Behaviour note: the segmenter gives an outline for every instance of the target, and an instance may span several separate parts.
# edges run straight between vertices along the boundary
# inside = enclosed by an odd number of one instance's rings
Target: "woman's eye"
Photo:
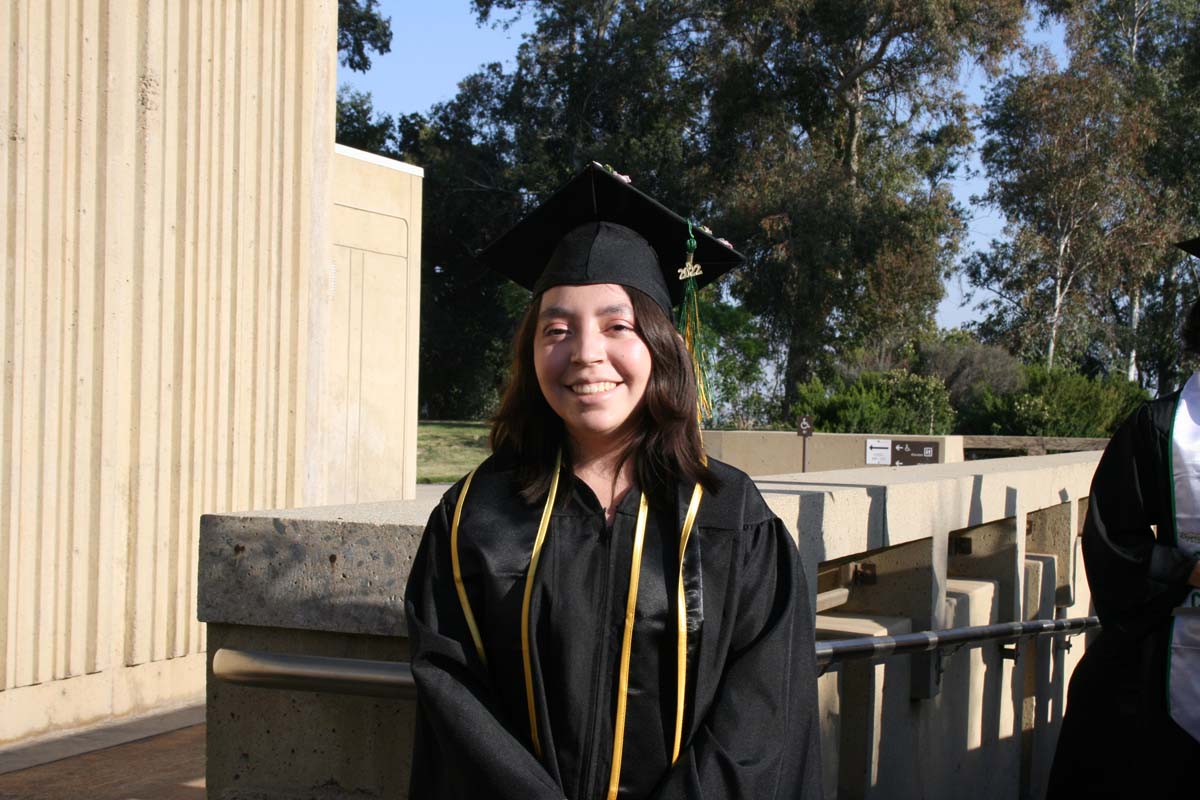
[[[553,337],[565,335],[568,332],[566,328],[562,326],[550,326],[544,330],[543,335],[549,337]]]

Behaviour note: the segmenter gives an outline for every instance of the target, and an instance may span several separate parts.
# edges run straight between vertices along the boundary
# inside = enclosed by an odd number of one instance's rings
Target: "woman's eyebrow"
[[[626,304],[613,304],[600,309],[597,313],[597,316],[632,315],[633,311],[632,307]]]
[[[573,316],[572,312],[565,307],[552,305],[544,308],[539,312],[538,319],[554,318],[569,317]]]
[[[539,319],[554,318],[569,318],[575,316],[575,312],[565,307],[552,305],[541,310],[539,314]],[[598,309],[594,316],[632,315],[633,311],[631,306],[626,304],[614,304]]]

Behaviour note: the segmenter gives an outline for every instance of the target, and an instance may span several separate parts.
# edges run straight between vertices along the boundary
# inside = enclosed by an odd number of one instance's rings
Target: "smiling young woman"
[[[534,291],[514,341],[512,373],[491,433],[492,456],[447,492],[428,523],[406,589],[406,612],[419,704],[410,793],[412,798],[809,798],[821,794],[812,613],[795,542],[745,474],[704,456],[697,416],[697,387],[690,354],[671,322],[671,306],[683,300],[683,278],[711,280],[741,260],[731,248],[702,232],[692,241],[690,225],[595,164],[483,254],[482,259]]]

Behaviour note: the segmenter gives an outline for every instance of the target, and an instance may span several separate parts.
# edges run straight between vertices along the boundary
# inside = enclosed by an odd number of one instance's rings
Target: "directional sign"
[[[797,433],[803,437],[811,437],[814,431],[813,418],[811,415],[803,415],[798,418]]]
[[[939,463],[939,443],[935,441],[892,441],[891,465],[896,466]]]
[[[866,439],[866,465],[881,465],[888,466],[892,464],[892,440],[888,439]]]

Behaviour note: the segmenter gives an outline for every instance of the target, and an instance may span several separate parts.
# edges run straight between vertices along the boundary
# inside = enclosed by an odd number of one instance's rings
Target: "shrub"
[[[818,378],[797,385],[799,399],[793,408],[793,415],[812,414],[817,431],[891,434],[936,435],[951,433],[956,417],[944,383],[935,376],[916,375],[903,370],[893,370],[888,372],[863,372],[852,381],[836,378],[828,386]]]
[[[1001,397],[987,388],[965,407],[959,409],[958,432],[970,434],[1078,437],[1109,437],[1124,418],[1149,397],[1147,392],[1123,377],[1112,375],[1102,378],[1092,378],[1062,369],[1049,370],[1041,366],[1026,367],[1026,389]]]

